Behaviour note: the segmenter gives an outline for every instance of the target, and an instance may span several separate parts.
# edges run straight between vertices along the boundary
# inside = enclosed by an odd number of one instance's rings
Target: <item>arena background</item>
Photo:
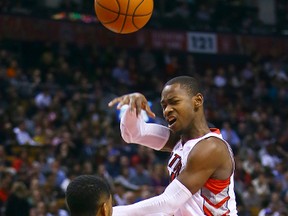
[[[125,144],[120,137],[117,111],[107,108],[107,102],[115,96],[136,91],[144,93],[152,104],[152,108],[157,114],[156,123],[164,124],[159,103],[161,87],[170,78],[179,75],[191,75],[200,79],[205,89],[205,101],[207,120],[221,129],[234,151],[236,160],[235,185],[239,216],[288,215],[288,38],[288,2],[284,0],[218,0],[190,0],[156,1],[153,15],[146,27],[135,33],[126,35],[115,34],[106,29],[98,22],[94,12],[93,1],[67,0],[1,0],[0,5],[0,210],[0,215],[15,216],[61,216],[68,215],[64,200],[66,187],[70,180],[81,174],[94,174],[104,177],[110,184],[113,191],[115,205],[132,203],[161,193],[168,183],[166,164],[169,155],[136,145]]]

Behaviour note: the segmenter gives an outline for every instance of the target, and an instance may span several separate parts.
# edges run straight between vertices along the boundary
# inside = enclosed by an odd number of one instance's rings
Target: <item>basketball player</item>
[[[149,147],[156,150],[171,151],[171,157],[168,163],[168,169],[170,174],[171,182],[166,189],[161,195],[131,205],[121,206],[117,206],[113,208],[113,216],[136,216],[149,215],[166,216],[170,215],[179,216],[226,215],[237,216],[236,204],[234,190],[234,161],[231,149],[228,144],[222,137],[219,130],[215,128],[209,128],[205,118],[203,105],[204,99],[198,83],[193,77],[181,76],[172,79],[165,84],[161,97],[161,105],[163,110],[163,114],[168,123],[168,127],[150,123],[146,123],[139,114],[142,108],[146,111],[149,116],[155,116],[148,106],[146,98],[140,93],[129,94],[116,98],[109,103],[110,107],[117,103],[119,108],[125,104],[129,104],[130,108],[126,110],[121,120],[120,126],[123,139],[128,143],[135,143]]]
[[[69,184],[66,191],[66,202],[69,210],[72,216],[112,216],[112,196],[108,184],[102,179],[93,175],[81,175],[72,180]]]

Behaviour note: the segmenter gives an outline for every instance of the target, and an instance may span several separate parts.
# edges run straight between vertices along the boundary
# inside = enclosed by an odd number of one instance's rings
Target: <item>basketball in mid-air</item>
[[[153,0],[94,0],[94,6],[97,18],[105,27],[112,31],[116,33],[126,34],[138,31],[140,29],[145,26],[150,19],[153,12],[153,8],[154,4]]]

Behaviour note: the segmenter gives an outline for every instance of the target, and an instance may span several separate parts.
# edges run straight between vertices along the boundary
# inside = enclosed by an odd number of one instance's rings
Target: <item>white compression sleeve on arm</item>
[[[176,179],[174,179],[167,187],[164,192],[160,195],[131,205],[113,207],[113,216],[146,216],[151,215],[156,216],[154,215],[161,216],[170,216],[174,214],[177,210],[177,209],[183,205],[191,198],[192,194],[181,182]]]
[[[134,143],[142,145],[157,150],[159,150],[163,148],[168,140],[170,135],[170,129],[161,125],[157,124],[150,123],[146,123],[141,116],[141,115],[136,116],[136,112],[135,108],[132,112],[128,108],[124,113],[121,119],[120,124],[121,135],[125,142],[130,143]]]

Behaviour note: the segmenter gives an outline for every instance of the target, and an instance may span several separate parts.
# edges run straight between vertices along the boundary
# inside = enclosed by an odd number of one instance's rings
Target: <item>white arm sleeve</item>
[[[164,192],[160,195],[131,205],[113,207],[113,216],[152,216],[171,216],[183,205],[192,197],[192,193],[179,181],[175,178],[167,187]]]
[[[159,150],[163,148],[168,140],[170,135],[170,129],[161,125],[157,124],[150,123],[146,123],[141,116],[141,115],[136,116],[136,111],[135,109],[131,112],[128,107],[124,113],[121,119],[120,124],[121,135],[125,142],[139,144],[157,150]]]

